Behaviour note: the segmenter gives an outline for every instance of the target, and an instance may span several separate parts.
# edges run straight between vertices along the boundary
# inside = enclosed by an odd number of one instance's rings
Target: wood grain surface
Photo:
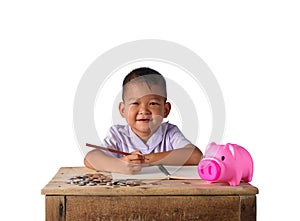
[[[172,220],[230,221],[256,221],[256,195],[259,192],[257,188],[248,183],[242,183],[238,186],[230,186],[226,183],[218,183],[210,184],[202,180],[146,180],[137,186],[108,186],[104,185],[90,186],[80,186],[66,183],[72,177],[87,174],[100,173],[83,167],[62,167],[46,186],[40,192],[45,195],[46,221],[105,220],[161,220],[165,221]],[[110,176],[108,172],[103,174]]]

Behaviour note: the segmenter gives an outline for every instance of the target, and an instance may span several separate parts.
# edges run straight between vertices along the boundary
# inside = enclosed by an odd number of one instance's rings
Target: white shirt
[[[146,143],[143,142],[131,129],[128,125],[115,125],[111,127],[106,138],[102,142],[101,146],[110,148],[130,153],[136,151],[140,151],[144,154],[154,153],[159,152],[163,152],[180,148],[192,143],[188,140],[187,140],[177,126],[166,122],[161,124],[155,133],[150,137]],[[112,155],[118,157],[123,157],[119,154],[109,153]]]

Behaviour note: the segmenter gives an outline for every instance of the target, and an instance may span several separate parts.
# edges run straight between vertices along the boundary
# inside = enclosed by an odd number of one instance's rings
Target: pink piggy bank
[[[228,182],[231,186],[235,186],[239,185],[241,180],[248,182],[252,181],[253,171],[253,161],[251,156],[247,150],[239,145],[227,143],[226,145],[218,145],[214,143],[209,144],[206,150],[203,158],[200,162],[198,166],[198,173],[201,178],[209,182]]]

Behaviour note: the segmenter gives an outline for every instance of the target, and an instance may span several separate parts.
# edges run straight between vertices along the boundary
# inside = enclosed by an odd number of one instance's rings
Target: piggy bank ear
[[[208,157],[213,157],[218,153],[220,146],[221,145],[218,145],[214,142],[213,142],[209,144],[208,145],[205,151],[205,156]]]
[[[231,155],[235,158],[235,150],[234,145],[233,145],[230,143],[229,142],[226,146],[226,148],[230,151]]]

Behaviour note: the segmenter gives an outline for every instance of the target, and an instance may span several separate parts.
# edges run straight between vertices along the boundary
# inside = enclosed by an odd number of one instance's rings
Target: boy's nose
[[[139,114],[149,114],[150,112],[147,106],[145,105],[141,105],[139,110]]]

